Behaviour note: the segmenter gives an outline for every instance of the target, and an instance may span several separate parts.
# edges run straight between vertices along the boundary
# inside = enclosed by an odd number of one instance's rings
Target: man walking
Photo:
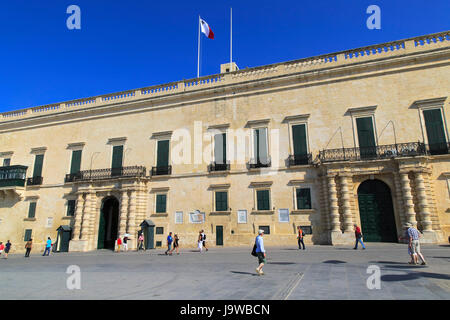
[[[298,226],[298,242],[299,250],[301,249],[301,245],[303,246],[303,250],[305,250],[305,245],[303,239],[304,234],[300,226]]]
[[[266,255],[263,242],[263,238],[264,232],[263,230],[259,230],[259,235],[257,236],[255,241],[256,245],[256,252],[258,259],[259,266],[256,268],[256,272],[260,275],[263,275],[264,273],[262,269],[263,267],[266,262]]]
[[[167,246],[168,248],[166,252],[164,253],[167,255],[172,255],[171,249],[173,240],[172,233],[173,232],[170,232],[167,238]]]
[[[408,240],[408,246],[412,255],[414,265],[415,264],[419,264],[418,261],[419,256],[422,262],[421,265],[426,265],[426,262],[420,250],[420,243],[419,239],[421,236],[420,232],[410,223],[406,223],[405,226],[406,231],[405,236],[405,237],[400,238],[403,239],[407,238]]]
[[[49,256],[52,245],[51,239],[49,236],[46,242],[46,248],[45,248],[43,256],[47,255],[48,256]]]
[[[26,243],[25,248],[26,250],[25,257],[29,257],[30,255],[30,254],[32,247],[32,239],[29,239]]]
[[[207,250],[205,251],[208,251],[208,248],[206,246],[206,233],[205,235],[204,230],[201,230],[202,242],[203,247]]]
[[[358,248],[358,242],[361,243],[362,247],[363,251],[364,250],[366,249],[364,244],[362,240],[362,235],[360,227],[359,227],[355,224],[354,223],[355,237],[356,238],[355,247],[352,249],[357,250]]]
[[[11,245],[10,240],[7,240],[7,242],[5,246],[4,253],[5,257],[4,255],[4,259],[7,259],[8,258],[8,254],[11,248],[12,244]]]

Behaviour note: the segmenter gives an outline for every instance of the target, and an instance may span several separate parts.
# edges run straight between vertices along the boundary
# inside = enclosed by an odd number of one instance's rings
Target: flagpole
[[[230,9],[230,71],[232,71],[232,6]]]
[[[200,62],[200,39],[201,41],[200,36],[200,16],[199,14],[198,26],[199,30],[198,28],[198,63],[197,74],[197,78],[199,78],[200,68],[199,66]]]

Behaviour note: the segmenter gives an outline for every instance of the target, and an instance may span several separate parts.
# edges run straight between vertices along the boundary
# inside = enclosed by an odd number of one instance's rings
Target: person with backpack
[[[301,245],[303,246],[303,250],[305,250],[305,245],[303,239],[304,235],[303,231],[299,225],[298,228],[298,242],[299,250],[301,249]]]
[[[206,250],[207,252],[208,250],[208,248],[206,246],[206,233],[205,235],[204,230],[201,230],[202,240],[202,245]]]
[[[366,249],[364,244],[362,240],[362,236],[361,229],[355,224],[354,223],[355,236],[356,240],[354,250],[357,250],[358,246],[358,242],[361,243],[362,247],[363,251],[364,250]]]
[[[25,247],[26,250],[25,257],[29,257],[30,255],[30,254],[32,247],[32,239],[30,239],[26,242]]]

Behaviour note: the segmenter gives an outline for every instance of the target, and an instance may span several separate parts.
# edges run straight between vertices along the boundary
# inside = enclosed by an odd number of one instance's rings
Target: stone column
[[[349,232],[352,233],[353,226],[352,215],[350,200],[350,195],[348,185],[348,180],[350,177],[346,175],[340,175],[341,183],[341,192],[342,198],[343,212],[344,220],[343,224],[344,230],[345,233]]]
[[[84,212],[83,216],[82,225],[81,236],[81,240],[86,241],[89,239],[90,229],[90,222],[92,211],[91,213],[92,208],[91,205],[92,199],[92,195],[93,194],[89,193],[86,196],[86,203]]]
[[[401,183],[404,202],[405,212],[405,218],[406,222],[411,223],[415,228],[417,224],[415,214],[413,201],[413,197],[411,192],[410,181],[407,171],[401,171],[400,174]]]
[[[122,237],[126,232],[127,221],[128,213],[128,191],[124,190],[121,195],[120,213],[119,222],[119,236]]]
[[[339,210],[338,203],[336,186],[335,179],[335,175],[327,175],[328,183],[329,204],[330,224],[330,228],[332,232],[340,232]]]
[[[428,203],[424,181],[423,172],[417,172],[415,175],[415,179],[417,195],[419,204],[419,215],[421,220],[421,224],[423,228],[423,232],[432,232],[432,223],[430,219],[430,215]]]
[[[100,209],[98,206],[98,200],[97,195],[95,192],[91,194],[91,201],[90,205],[91,207],[91,211],[89,229],[89,243],[90,241],[89,248],[91,250],[93,250],[97,248],[97,244],[95,240],[96,238],[95,236],[98,231],[95,230],[95,225],[100,213],[99,214]]]
[[[127,231],[130,235],[131,240],[129,244],[129,249],[134,249],[134,245],[135,243],[134,239],[136,238],[136,221],[135,223],[136,215],[136,205],[137,201],[136,192],[137,191],[133,190],[130,193],[128,218]]]
[[[80,240],[81,226],[83,211],[84,201],[83,197],[83,193],[78,193],[77,196],[76,208],[74,220],[74,227],[73,231],[72,240]]]

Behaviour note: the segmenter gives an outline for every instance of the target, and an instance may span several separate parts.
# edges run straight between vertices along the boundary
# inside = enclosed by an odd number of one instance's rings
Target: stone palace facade
[[[397,242],[406,221],[416,225],[423,234],[423,243],[444,243],[450,235],[450,149],[448,128],[450,81],[450,31],[281,63],[238,70],[235,64],[227,64],[220,74],[166,84],[14,111],[0,114],[0,241],[12,240],[16,253],[22,251],[24,241],[33,237],[35,247],[42,250],[47,236],[57,241],[56,251],[85,251],[114,248],[117,237],[129,233],[131,240],[129,247],[135,249],[138,232],[143,231],[147,248],[164,247],[168,232],[179,234],[181,247],[195,247],[199,230],[204,229],[210,246],[251,246],[259,228],[266,231],[266,245],[295,245],[298,225],[306,232],[306,243],[352,245],[354,241],[353,224],[361,225],[366,242]]]

